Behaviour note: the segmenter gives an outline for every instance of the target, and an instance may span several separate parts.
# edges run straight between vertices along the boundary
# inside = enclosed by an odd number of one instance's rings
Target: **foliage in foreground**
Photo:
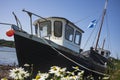
[[[77,67],[73,67],[74,70],[72,72],[68,71],[67,70],[66,68],[62,68],[58,66],[52,66],[49,71],[48,73],[41,73],[39,70],[35,78],[31,78],[31,80],[82,80],[82,77],[84,73],[84,71],[82,71]],[[13,80],[24,80],[31,77],[33,75],[27,71],[23,68],[22,67],[18,67],[18,68],[11,69],[9,75]],[[9,80],[7,78],[3,78],[0,80]]]
[[[113,71],[110,73],[111,77],[110,75],[110,80],[120,80],[120,60],[116,59],[111,60],[113,61],[115,67],[114,71]]]

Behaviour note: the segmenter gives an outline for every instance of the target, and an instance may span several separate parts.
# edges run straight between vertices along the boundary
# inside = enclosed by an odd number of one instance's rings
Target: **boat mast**
[[[99,31],[98,34],[96,43],[95,48],[96,51],[97,49],[97,48],[100,36],[102,28],[103,23],[104,21],[104,17],[106,13],[107,6],[108,2],[108,0],[106,0],[103,12],[102,17],[102,18]]]

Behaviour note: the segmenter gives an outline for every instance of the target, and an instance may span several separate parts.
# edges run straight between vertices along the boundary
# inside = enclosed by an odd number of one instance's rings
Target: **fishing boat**
[[[91,57],[87,57],[81,54],[81,50],[80,48],[82,36],[82,32],[83,33],[85,32],[73,23],[67,19],[62,17],[53,17],[43,18],[31,12],[24,10],[23,11],[28,13],[30,16],[30,21],[33,21],[32,20],[30,15],[34,15],[40,17],[40,19],[38,19],[33,22],[35,33],[36,34],[33,34],[32,23],[31,24],[31,34],[30,34],[23,30],[19,27],[14,25],[12,25],[13,30],[15,31],[14,38],[16,50],[19,66],[22,66],[27,63],[28,64],[33,64],[33,67],[35,71],[39,70],[43,72],[44,72],[48,71],[50,67],[56,65],[56,66],[65,67],[69,70],[72,70],[72,66],[79,66],[81,70],[84,70],[85,72],[85,76],[92,75],[95,77],[98,76],[104,76],[106,71],[106,68],[104,64],[101,64],[95,61]]]
[[[91,47],[90,50],[87,50],[80,53],[87,57],[91,58],[98,63],[102,64],[100,65],[106,65],[104,66],[112,68],[113,66],[113,65],[110,59],[109,59],[111,54],[110,50],[104,49],[105,42],[105,38],[103,41],[102,47],[100,48],[98,48],[98,44],[99,42],[102,29],[105,15],[106,15],[107,6],[108,2],[108,0],[106,0],[106,1],[103,12],[101,22],[99,28],[99,30],[97,36],[95,47]]]
[[[65,67],[69,70],[72,70],[72,66],[79,66],[81,70],[84,70],[86,75],[90,74],[94,74],[101,75],[101,76],[105,75],[105,71],[106,67],[96,62],[91,58],[89,58],[81,54],[81,50],[80,47],[83,30],[79,28],[74,24],[70,21],[64,18],[60,17],[50,17],[42,19],[38,19],[33,23],[34,25],[35,31],[35,35],[27,33],[26,31],[21,30],[18,26],[12,25],[12,29],[13,28],[15,32],[14,37],[16,51],[18,60],[19,66],[23,66],[25,64],[33,64],[33,67],[35,71],[39,70],[43,72],[44,72],[48,71],[50,67],[56,65],[56,66]],[[23,10],[27,12],[29,11]]]
[[[106,75],[106,70],[107,68],[103,62],[101,62],[102,58],[99,58],[99,56],[97,56],[98,58],[96,58],[97,53],[92,47],[90,51],[89,49],[89,53],[92,55],[85,55],[85,53],[80,47],[81,45],[82,35],[84,32],[82,29],[73,23],[69,20],[65,18],[61,17],[53,17],[55,16],[44,18],[38,15],[26,10],[23,10],[23,12],[25,12],[29,15],[30,19],[30,25],[31,33],[26,32],[28,31],[23,30],[21,25],[18,25],[20,23],[18,19],[15,14],[14,14],[17,24],[17,25],[11,24],[10,24],[12,28],[14,35],[14,39],[16,52],[19,66],[23,66],[24,64],[28,64],[33,65],[33,69],[35,73],[36,72],[39,70],[42,72],[47,72],[51,66],[56,66],[65,67],[69,70],[72,70],[72,66],[77,66],[82,70],[84,70],[84,80],[88,79],[87,78],[87,76],[91,75],[93,76],[95,80],[99,80],[98,76],[99,77],[102,77]],[[38,19],[33,22],[32,21],[32,16],[36,16],[40,18]],[[88,54],[87,51],[86,54]],[[33,28],[34,25],[34,30]],[[93,57],[88,57],[91,56]]]

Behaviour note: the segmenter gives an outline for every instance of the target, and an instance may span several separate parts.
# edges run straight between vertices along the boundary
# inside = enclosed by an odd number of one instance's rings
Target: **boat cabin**
[[[110,51],[102,49],[103,48],[98,48],[97,50],[99,54],[106,58],[109,58],[111,53],[110,52]]]
[[[82,30],[77,26],[68,20],[64,18],[60,17],[48,17],[50,18],[40,19],[36,20],[34,23],[35,29],[35,33],[37,37],[41,37],[41,38],[45,37],[43,38],[50,40],[55,43],[62,46],[74,51],[78,53],[80,52],[80,48],[81,42],[82,34],[84,31]]]

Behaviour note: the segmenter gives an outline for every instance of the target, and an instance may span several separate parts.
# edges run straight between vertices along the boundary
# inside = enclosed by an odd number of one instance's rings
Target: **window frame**
[[[63,24],[62,21],[58,21],[56,20],[56,21],[54,21],[54,35],[55,37],[62,37],[62,29],[63,29]],[[55,25],[56,22],[59,22],[61,24],[61,26],[59,26],[60,28],[58,28],[58,26]],[[57,29],[57,32],[56,32]],[[60,29],[58,30],[58,29]],[[59,31],[59,30],[61,30]],[[56,28],[57,27],[57,28]],[[60,33],[59,33],[60,32]],[[59,34],[59,35],[58,35]]]
[[[74,37],[74,28],[72,26],[68,25],[65,26],[65,39],[71,42],[73,42]],[[69,36],[67,32],[69,31],[67,30],[66,30],[68,27],[71,28],[72,31],[73,29],[72,34],[72,40],[69,39],[69,37],[67,38],[68,35]]]
[[[74,43],[78,45],[82,44],[81,43],[81,36],[82,36],[81,32],[79,32],[77,29],[75,32]],[[76,41],[77,37],[76,38],[77,35],[77,31],[79,35],[80,34],[79,40],[78,44]]]
[[[43,28],[43,26],[41,27],[40,25],[42,25],[40,24],[45,22],[50,24],[47,24],[47,36],[51,35],[52,28],[51,21],[49,20],[47,21],[43,21],[39,22],[39,31],[41,31],[41,28]],[[40,35],[41,37],[41,32]]]

